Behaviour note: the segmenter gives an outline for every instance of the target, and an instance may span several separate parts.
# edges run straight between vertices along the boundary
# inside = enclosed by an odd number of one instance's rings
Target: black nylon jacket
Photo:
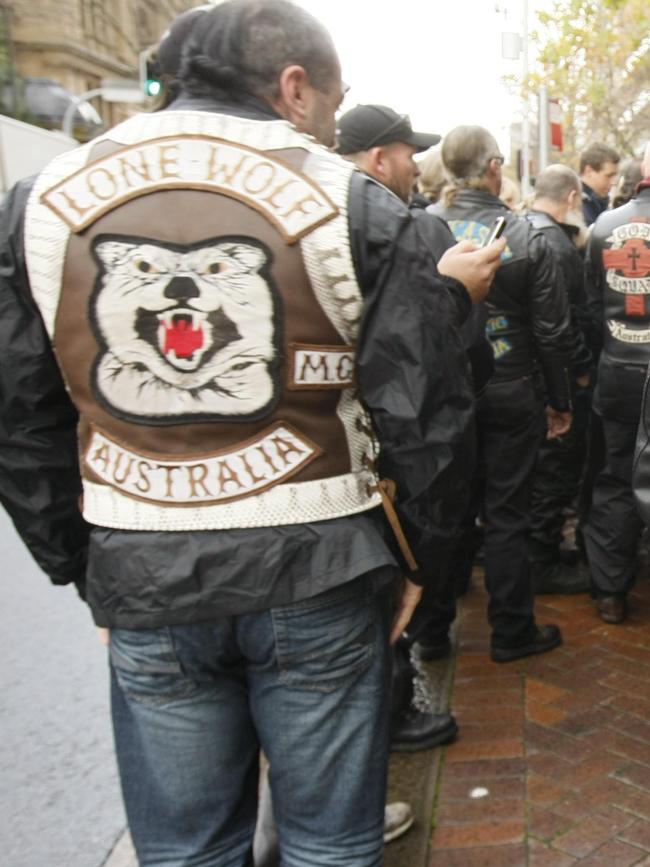
[[[592,355],[587,345],[591,321],[588,308],[585,281],[584,263],[581,255],[571,239],[573,227],[562,224],[545,212],[532,209],[525,216],[534,228],[541,231],[556,258],[558,269],[558,278],[563,281],[565,291],[569,300],[572,332],[572,348],[571,359],[574,375],[578,377],[589,374],[592,364]]]
[[[430,211],[446,220],[458,241],[467,238],[481,244],[496,218],[506,216],[505,238],[508,244],[487,297],[488,317],[487,332],[493,346],[495,358],[494,382],[507,381],[534,373],[538,366],[542,369],[549,404],[558,411],[568,411],[571,407],[571,388],[569,374],[571,339],[568,300],[558,279],[554,259],[541,232],[513,213],[495,196],[487,190],[462,190],[457,192],[452,204],[446,208],[441,202],[431,206]]]
[[[57,583],[75,582],[88,599],[96,623],[103,626],[141,628],[209,620],[307,598],[371,570],[396,564],[399,559],[381,510],[323,522],[267,528],[179,533],[135,532],[87,526],[79,510],[80,485],[76,433],[77,413],[67,394],[39,312],[31,296],[25,266],[23,238],[24,211],[32,182],[24,181],[9,194],[0,210],[0,340],[5,350],[0,361],[0,498],[39,565]],[[435,228],[427,215],[413,215],[397,197],[360,173],[354,173],[350,193],[350,223],[353,254],[366,304],[357,349],[357,376],[360,394],[370,411],[381,449],[381,471],[397,482],[397,509],[421,570],[410,576],[414,581],[433,580],[460,517],[464,513],[474,454],[473,401],[459,325],[471,309],[470,297],[457,281],[439,276],[434,262]],[[187,99],[171,107],[216,111],[263,119],[278,119],[267,107],[257,102],[234,106]]]

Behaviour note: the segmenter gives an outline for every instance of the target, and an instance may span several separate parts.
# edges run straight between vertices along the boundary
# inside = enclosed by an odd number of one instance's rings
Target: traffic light
[[[139,53],[139,73],[140,85],[143,92],[147,97],[156,97],[162,92],[162,84],[155,53],[155,47],[150,47]]]

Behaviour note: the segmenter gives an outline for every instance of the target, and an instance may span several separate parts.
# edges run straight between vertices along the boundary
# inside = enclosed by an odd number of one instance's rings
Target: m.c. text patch
[[[354,384],[354,365],[355,357],[354,348],[349,346],[326,346],[294,343],[289,346],[289,364],[290,378],[289,387],[293,389],[340,389],[350,387]]]

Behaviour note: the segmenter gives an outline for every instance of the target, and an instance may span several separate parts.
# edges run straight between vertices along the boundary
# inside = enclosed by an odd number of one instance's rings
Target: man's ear
[[[581,194],[575,189],[571,190],[567,198],[567,204],[569,210],[573,210],[576,206],[578,200]]]
[[[491,191],[494,195],[499,196],[502,185],[503,176],[500,162],[495,158],[491,158],[483,174],[486,182],[486,188]]]
[[[368,173],[378,180],[383,182],[386,176],[387,170],[386,152],[382,146],[376,146],[368,150],[365,155]]]
[[[306,70],[300,65],[294,64],[283,68],[278,81],[278,97],[271,101],[271,105],[281,116],[298,126],[307,114],[307,95],[311,87]]]

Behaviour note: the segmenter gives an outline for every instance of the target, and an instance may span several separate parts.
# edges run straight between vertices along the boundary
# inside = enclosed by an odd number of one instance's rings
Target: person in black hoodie
[[[493,136],[482,127],[464,126],[452,130],[443,140],[442,157],[451,181],[440,202],[430,209],[448,222],[457,240],[468,238],[480,243],[489,235],[490,228],[497,217],[505,217],[506,251],[487,298],[488,313],[487,330],[495,355],[495,372],[477,404],[478,449],[483,488],[482,515],[485,522],[485,579],[489,596],[488,617],[491,627],[491,658],[499,663],[550,650],[562,642],[560,630],[554,625],[538,626],[533,615],[534,599],[528,561],[527,543],[530,484],[545,413],[549,438],[565,435],[571,424],[570,346],[571,342],[568,301],[557,280],[555,261],[541,233],[510,211],[499,199],[504,159]]]

